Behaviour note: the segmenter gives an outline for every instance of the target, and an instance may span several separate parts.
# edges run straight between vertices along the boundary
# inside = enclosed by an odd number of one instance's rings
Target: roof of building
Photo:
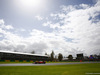
[[[9,53],[18,54],[29,55],[38,56],[42,56],[49,57],[47,55],[43,55],[37,54],[26,53],[18,52],[6,51],[0,50],[0,52]]]

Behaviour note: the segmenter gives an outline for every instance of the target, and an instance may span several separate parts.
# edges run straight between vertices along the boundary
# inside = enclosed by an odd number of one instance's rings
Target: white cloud
[[[8,29],[13,29],[13,26],[11,25],[4,25],[4,23],[5,23],[3,19],[0,19],[0,28],[10,30]]]
[[[80,48],[80,50],[78,52],[82,50],[83,51],[88,54],[99,53],[100,53],[99,49],[100,49],[99,45],[100,45],[99,41],[100,37],[99,38],[100,34],[100,21],[97,17],[99,14],[100,16],[100,8],[99,10],[100,6],[99,3],[100,1],[98,0],[96,4],[94,6],[90,6],[85,4],[81,4],[78,6],[79,5],[71,6],[62,6],[62,12],[55,14],[51,14],[51,17],[54,17],[54,20],[56,16],[57,19],[62,19],[58,22],[56,23],[50,22],[52,23],[48,24],[49,27],[54,29],[55,27],[53,27],[57,25],[55,24],[59,24],[56,26],[59,26],[57,30],[55,29],[56,33],[58,36],[62,36],[63,39],[64,37],[73,39],[72,42],[70,41],[71,43],[70,44],[66,42],[66,44],[73,48],[78,49],[76,48]],[[61,24],[62,22],[62,26]],[[80,9],[77,9],[78,8]]]
[[[6,25],[8,26],[1,26],[4,28],[10,30],[8,29],[12,29],[14,28],[10,25]]]
[[[47,21],[49,22],[43,23],[43,26],[49,26],[51,23],[51,21]]]
[[[81,7],[85,9],[91,7],[89,5],[85,4],[80,4],[80,8]]]
[[[4,20],[2,19],[0,19],[0,24],[4,24]]]
[[[39,20],[43,20],[43,17],[39,16],[35,16],[35,18]]]
[[[89,55],[90,54],[96,53],[96,54],[100,53],[100,21],[97,17],[99,14],[100,16],[100,4],[99,6],[100,1],[98,0],[96,4],[93,6],[88,6],[90,5],[83,4],[72,6],[62,6],[61,9],[63,9],[59,12],[55,14],[52,13],[51,16],[52,20],[59,20],[57,21],[49,21],[49,18],[47,22],[43,23],[43,26],[48,26],[48,27],[53,29],[53,31],[51,32],[46,32],[39,30],[36,29],[30,30],[30,36],[26,37],[21,36],[12,32],[5,30],[7,29],[4,24],[4,20],[0,20],[0,26],[4,25],[4,27],[1,27],[0,29],[0,33],[2,33],[4,37],[4,39],[0,41],[0,49],[5,50],[9,50],[13,51],[16,50],[22,52],[30,52],[34,50],[36,53],[40,53],[40,54],[45,52],[50,53],[53,49],[56,54],[61,53],[65,54],[63,55],[73,54],[75,57],[75,54],[80,53],[85,53]],[[44,19],[39,16],[35,17],[39,20],[41,20]],[[7,28],[9,29],[13,29],[10,27]],[[78,10],[77,8],[78,6]],[[22,31],[24,31],[23,29]]]

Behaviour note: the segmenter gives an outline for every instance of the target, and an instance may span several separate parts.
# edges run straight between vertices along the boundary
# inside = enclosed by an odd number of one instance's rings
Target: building
[[[22,60],[29,61],[41,61],[39,60],[44,61],[50,61],[50,57],[49,57],[46,55],[33,54],[27,53],[15,52],[5,51],[1,51],[0,49],[0,61],[8,60],[13,61],[17,60],[20,61],[24,61]]]

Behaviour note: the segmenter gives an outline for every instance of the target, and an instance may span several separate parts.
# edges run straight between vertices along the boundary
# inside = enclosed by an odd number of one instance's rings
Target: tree
[[[48,55],[46,52],[45,55]]]
[[[58,60],[61,61],[62,61],[63,56],[60,52],[58,55]]]
[[[54,51],[52,51],[51,55],[51,59],[53,62],[54,58]]]
[[[72,54],[71,56],[70,54],[68,57],[69,60],[72,60],[73,58]]]
[[[35,51],[32,51],[31,54],[35,54]]]

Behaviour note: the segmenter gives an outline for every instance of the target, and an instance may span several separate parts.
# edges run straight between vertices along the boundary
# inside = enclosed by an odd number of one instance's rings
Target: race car
[[[34,64],[45,64],[47,62],[43,61],[35,61]]]

